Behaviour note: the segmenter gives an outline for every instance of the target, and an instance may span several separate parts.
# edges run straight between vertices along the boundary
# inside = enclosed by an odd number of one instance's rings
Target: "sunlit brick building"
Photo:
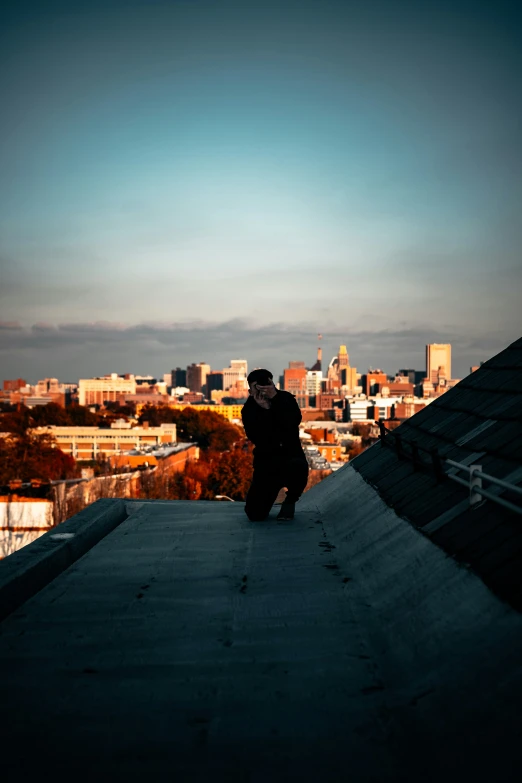
[[[193,363],[187,367],[186,381],[186,385],[191,392],[202,392],[205,385],[207,376],[211,369],[209,364],[202,362],[197,364]]]
[[[289,367],[284,369],[284,390],[293,394],[300,408],[308,407],[307,370],[303,361],[293,361],[289,363]]]
[[[99,405],[102,406],[107,402],[113,402],[118,401],[120,397],[136,394],[136,381],[133,375],[125,376],[121,376],[115,373],[105,376],[96,378],[79,380],[79,404],[85,406]]]

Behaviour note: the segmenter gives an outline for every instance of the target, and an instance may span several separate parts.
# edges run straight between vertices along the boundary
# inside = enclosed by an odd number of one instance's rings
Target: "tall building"
[[[338,360],[338,366],[340,370],[340,368],[349,366],[349,357],[347,351],[346,345],[341,345],[339,349]]]
[[[174,387],[186,387],[187,379],[187,372],[179,367],[177,367],[171,371],[171,385]]]
[[[211,371],[207,376],[207,396],[210,400],[212,391],[223,391],[223,371]]]
[[[117,401],[121,395],[134,395],[136,392],[136,382],[134,376],[128,376],[124,378],[116,373],[101,377],[90,379],[79,379],[79,404],[84,406],[97,405],[102,405],[107,401]]]
[[[223,389],[226,390],[232,387],[236,389],[239,388],[247,392],[248,388],[247,378],[248,374],[248,362],[244,359],[232,359],[229,367],[222,370],[223,376]]]
[[[202,392],[206,382],[206,378],[210,371],[210,365],[201,362],[197,364],[193,363],[189,366],[187,366],[187,370],[186,385],[191,392]]]
[[[345,392],[352,392],[358,387],[358,377],[356,368],[350,366],[348,353],[345,345],[340,345],[338,355],[333,357],[328,368],[327,378],[329,391],[334,392],[339,391],[342,387]]]
[[[299,407],[308,407],[307,376],[307,370],[303,361],[293,361],[289,363],[289,367],[284,370],[284,390],[290,392],[296,397]]]
[[[307,371],[306,378],[306,390],[310,396],[315,396],[321,394],[322,388],[322,372],[319,370],[312,370]]]
[[[440,379],[448,380],[452,378],[451,371],[451,344],[428,344],[426,347],[426,377],[428,381],[435,384],[439,383]]]

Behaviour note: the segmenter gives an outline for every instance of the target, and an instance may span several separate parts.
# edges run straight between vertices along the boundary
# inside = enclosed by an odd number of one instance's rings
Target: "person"
[[[253,459],[254,472],[252,482],[246,497],[245,511],[250,521],[261,521],[267,518],[281,488],[286,487],[287,493],[277,517],[278,521],[294,519],[295,505],[305,488],[308,478],[308,464],[299,437],[299,427],[302,417],[297,401],[291,393],[277,389],[273,382],[273,375],[267,369],[255,369],[248,375],[249,397],[242,409],[242,419],[247,438],[254,444]]]

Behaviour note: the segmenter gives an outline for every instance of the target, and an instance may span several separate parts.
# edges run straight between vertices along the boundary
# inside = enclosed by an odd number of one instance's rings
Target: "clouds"
[[[506,8],[440,2],[359,4],[302,2],[297,14],[283,3],[219,3],[125,4],[115,0],[81,6],[80,14],[66,12],[51,0],[44,10],[10,8],[0,95],[6,120],[0,129],[0,167],[9,187],[0,195],[2,352],[4,374],[77,376],[118,370],[158,372],[204,358],[219,368],[235,354],[282,369],[292,357],[313,363],[316,330],[329,335],[328,354],[346,343],[356,365],[420,364],[426,340],[450,340],[464,365],[481,359],[481,340],[500,348],[517,334],[521,235],[517,208],[520,198],[520,35]]]
[[[250,367],[267,366],[278,376],[291,360],[301,360],[310,367],[316,359],[318,324],[307,321],[298,321],[292,324],[274,322],[263,325],[253,319],[233,318],[222,321],[147,322],[132,324],[106,322],[50,324],[35,324],[29,328],[0,329],[0,361],[5,377],[21,376],[32,382],[51,375],[72,383],[79,378],[105,374],[111,372],[162,375],[177,366],[185,367],[192,362],[206,361],[215,369],[223,369],[232,358],[247,358]],[[397,318],[395,328],[381,329],[352,329],[330,320],[328,332],[323,331],[323,368],[327,365],[342,343],[347,345],[351,363],[362,372],[372,365],[393,373],[401,367],[424,368],[424,345],[428,342],[451,342],[453,346],[454,374],[459,377],[467,373],[470,366],[488,358],[519,336],[515,334],[500,333],[481,338],[472,333],[456,335],[454,327],[449,324],[438,329],[410,328]]]

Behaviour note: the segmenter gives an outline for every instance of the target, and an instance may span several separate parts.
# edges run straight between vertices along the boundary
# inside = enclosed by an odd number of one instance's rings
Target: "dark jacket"
[[[242,419],[247,438],[254,444],[254,463],[276,457],[305,457],[299,438],[299,427],[302,417],[301,412],[294,396],[289,392],[278,390],[269,409],[262,409],[251,396],[242,408]]]

